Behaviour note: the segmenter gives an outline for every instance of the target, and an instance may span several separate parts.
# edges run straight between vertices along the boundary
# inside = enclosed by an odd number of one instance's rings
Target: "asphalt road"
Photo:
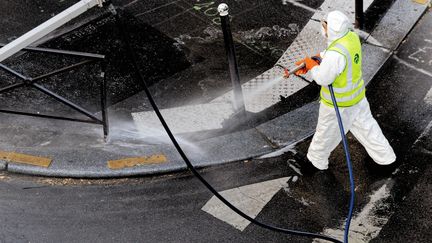
[[[141,179],[132,179],[117,181],[68,181],[47,179],[21,178],[11,175],[2,180],[0,206],[3,213],[0,217],[4,225],[0,236],[4,242],[48,242],[52,241],[73,242],[193,242],[262,242],[270,240],[274,242],[286,242],[289,238],[251,226],[243,233],[200,210],[203,205],[211,198],[211,194],[193,177],[187,174]],[[287,165],[276,161],[267,163],[253,162],[209,170],[204,174],[220,189],[229,189],[236,186],[292,174]],[[289,198],[281,191],[259,218],[263,220],[296,225],[292,213],[281,214],[276,208],[291,206]],[[60,185],[64,183],[76,183],[79,185]],[[92,184],[109,184],[107,185],[85,185]],[[296,210],[291,210],[296,214]]]

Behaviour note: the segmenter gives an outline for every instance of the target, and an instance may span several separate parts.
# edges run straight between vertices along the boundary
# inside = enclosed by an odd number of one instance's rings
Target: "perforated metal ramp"
[[[242,85],[245,102],[246,110],[250,112],[257,113],[279,102],[281,96],[287,97],[295,93],[306,86],[308,83],[294,75],[291,76],[287,79],[282,78],[283,74],[283,70],[279,67],[273,67],[262,74]],[[277,63],[290,69],[294,67],[295,62],[307,56],[315,55],[326,48],[326,42],[320,33],[320,23],[315,21],[309,21],[294,41],[278,61]],[[232,90],[212,101],[213,102],[219,102],[223,101],[227,102],[232,100]],[[312,80],[309,74],[304,77],[311,81]]]

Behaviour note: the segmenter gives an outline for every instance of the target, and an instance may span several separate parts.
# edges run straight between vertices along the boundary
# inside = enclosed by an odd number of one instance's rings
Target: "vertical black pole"
[[[363,0],[355,0],[355,23],[356,27],[362,30],[363,28],[364,30],[364,21],[363,4]]]
[[[228,9],[228,4],[223,3],[218,6],[218,10],[220,15],[221,22],[224,39],[226,52],[228,60],[231,80],[232,81],[234,97],[234,107],[236,112],[245,114],[245,107],[243,94],[239,76],[238,65],[236,57],[234,44],[232,35],[230,27],[230,21]]]
[[[107,139],[109,132],[109,125],[107,117],[107,87],[106,74],[107,60],[104,59],[101,64],[101,78],[102,82],[100,86],[101,104],[101,108],[103,127],[104,140],[107,141]]]

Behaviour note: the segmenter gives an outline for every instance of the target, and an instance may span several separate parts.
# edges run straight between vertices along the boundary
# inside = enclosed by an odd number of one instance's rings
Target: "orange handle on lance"
[[[303,63],[302,64],[297,66],[291,70],[289,70],[289,69],[285,67],[280,64],[276,64],[275,66],[282,68],[284,71],[284,77],[289,77],[291,74],[296,72],[301,69],[305,67],[305,65],[307,64]]]

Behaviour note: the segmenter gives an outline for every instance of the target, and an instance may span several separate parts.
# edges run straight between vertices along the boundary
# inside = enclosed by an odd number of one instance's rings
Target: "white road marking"
[[[139,13],[135,15],[135,17],[139,17],[148,13],[153,12],[162,8],[166,7],[170,5],[172,5],[180,1],[181,0],[174,0],[176,1],[169,2],[165,4],[159,6],[151,9],[144,12]],[[123,7],[128,7],[133,4],[134,4],[139,1],[134,1],[129,4],[128,4]]]
[[[244,186],[220,192],[223,197],[224,197],[235,206],[254,219],[279,190],[287,186],[287,182],[291,177],[285,177],[277,179]],[[241,217],[230,209],[217,198],[214,195],[202,208],[202,210],[223,221],[229,224],[242,232],[250,223],[249,221]]]
[[[419,142],[425,139],[429,139],[429,135],[432,128],[432,120],[426,127],[420,135],[413,144],[412,148],[413,147],[416,146],[418,143]],[[427,150],[427,151],[424,152],[430,153],[431,152]]]
[[[297,153],[297,151],[295,149],[295,144],[290,144],[292,145],[289,145],[277,150],[261,156],[257,159],[261,159],[277,157],[281,155],[286,153],[287,152]]]
[[[282,0],[282,3],[283,5],[287,5],[287,3],[291,3],[292,5],[300,7],[314,13],[320,10],[317,10],[306,5],[299,2],[301,1],[297,0]]]
[[[432,61],[431,57],[432,53],[432,47],[424,47],[422,48],[418,48],[418,50],[407,57],[418,62],[423,63],[428,62],[429,65],[432,65]]]
[[[291,168],[298,174],[302,176],[302,175],[301,171],[299,167],[295,165],[296,163],[296,161],[292,159],[289,159],[287,162],[290,168]]]
[[[368,242],[374,238],[378,235],[382,228],[388,221],[393,212],[389,212],[385,215],[378,213],[381,210],[389,208],[389,203],[385,200],[390,197],[390,191],[394,183],[394,182],[389,179],[386,183],[377,190],[370,195],[370,200],[356,216],[352,220],[350,228],[349,242],[355,243],[358,242],[358,243],[362,242],[363,243]],[[344,230],[343,230],[345,222],[337,229],[325,229],[323,233],[327,235],[331,235],[337,238],[343,238],[344,234]],[[316,239],[312,242],[317,243],[325,242],[321,240]]]
[[[395,55],[394,54],[394,58],[397,60],[401,63],[412,69],[416,70],[428,76],[432,77],[432,73],[429,72],[423,69],[419,68],[412,64],[407,62],[404,60]]]
[[[429,139],[430,132],[432,129],[432,120],[426,127],[421,134],[416,140],[413,145],[413,147],[420,141],[424,140],[425,139]],[[428,152],[430,152],[429,150]]]
[[[123,8],[126,8],[132,5],[133,5],[139,1],[140,0],[134,0],[130,2],[124,5],[123,4]]]
[[[424,99],[425,103],[430,104],[428,105],[432,105],[432,86],[426,95]]]

